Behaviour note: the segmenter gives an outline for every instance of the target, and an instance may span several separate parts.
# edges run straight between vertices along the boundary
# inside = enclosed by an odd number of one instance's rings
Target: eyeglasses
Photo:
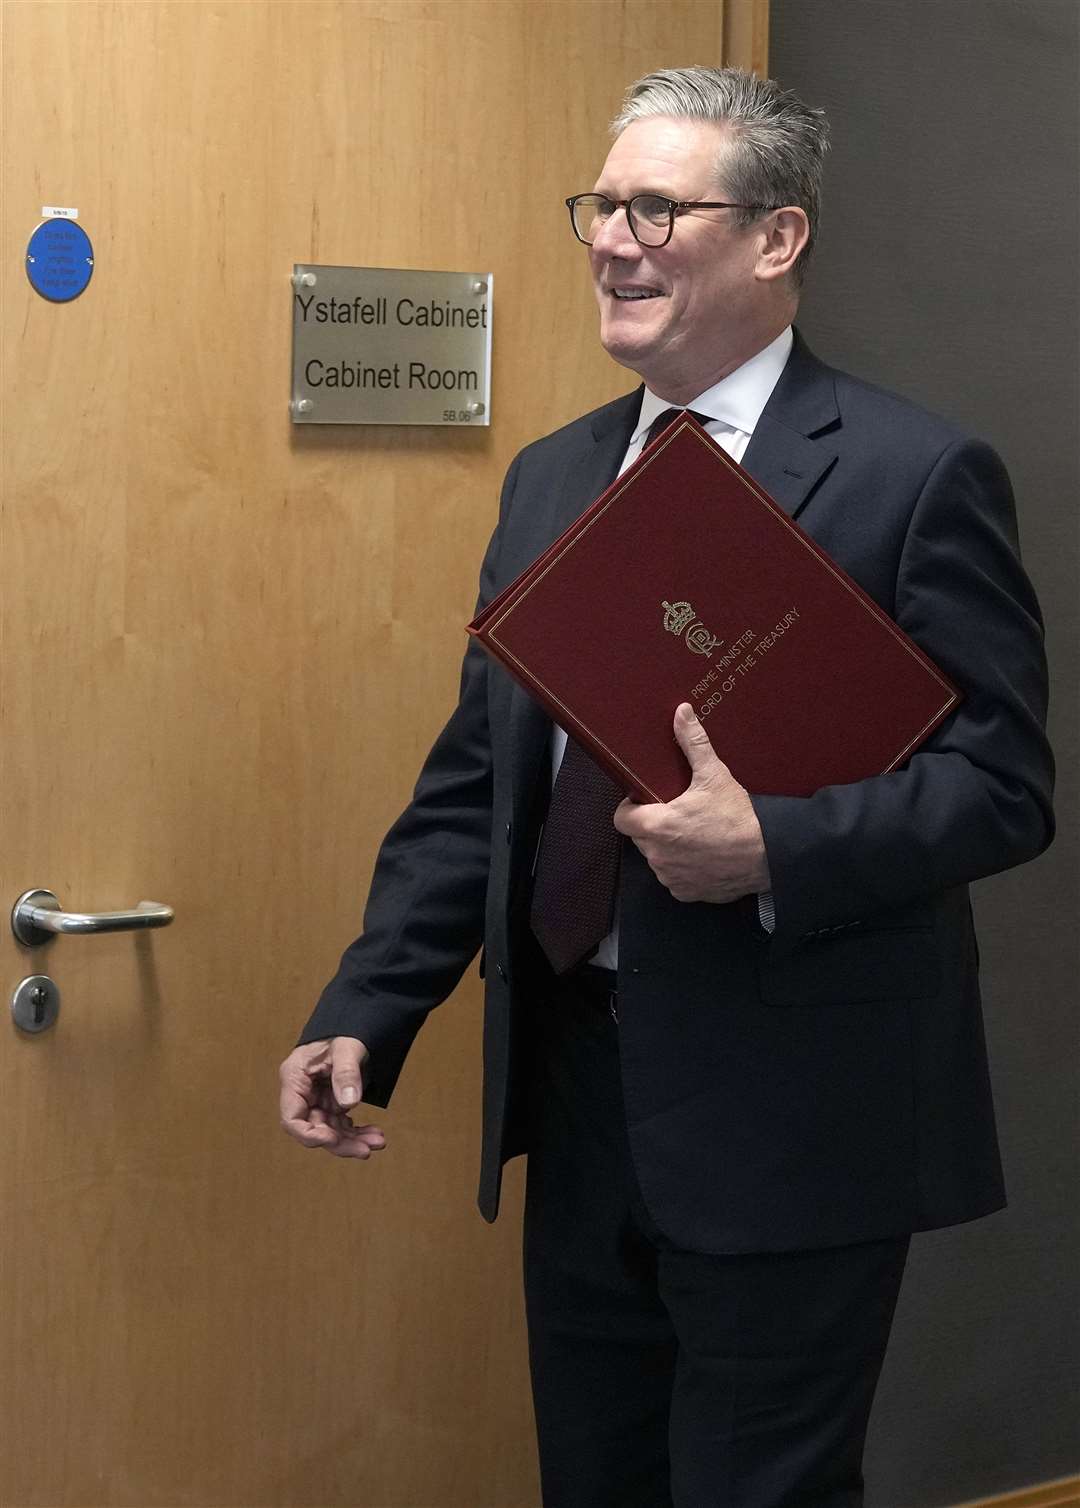
[[[656,194],[639,194],[628,200],[613,200],[601,194],[589,193],[570,197],[566,201],[574,234],[582,244],[591,245],[617,209],[625,209],[630,231],[639,244],[653,248],[666,245],[672,236],[676,216],[693,209],[731,208],[762,212],[773,209],[778,206],[733,203],[725,201],[676,201]]]

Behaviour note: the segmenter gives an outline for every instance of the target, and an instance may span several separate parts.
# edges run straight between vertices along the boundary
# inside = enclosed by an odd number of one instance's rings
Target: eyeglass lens
[[[668,237],[671,229],[671,212],[669,200],[653,195],[639,195],[631,200],[627,211],[630,230],[642,245],[662,245]],[[579,198],[574,205],[574,224],[577,235],[587,244],[591,245],[616,210],[611,200],[599,195],[587,195]]]

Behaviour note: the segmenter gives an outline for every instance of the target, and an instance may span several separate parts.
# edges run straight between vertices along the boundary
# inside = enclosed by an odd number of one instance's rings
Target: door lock
[[[34,975],[26,978],[16,987],[11,1000],[11,1010],[14,1021],[21,1030],[30,1033],[39,1033],[49,1029],[55,1024],[59,1014],[61,1000],[59,988],[52,979],[44,975]]]

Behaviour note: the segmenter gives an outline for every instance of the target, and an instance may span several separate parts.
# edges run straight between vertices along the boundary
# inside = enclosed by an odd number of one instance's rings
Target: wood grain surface
[[[276,1067],[359,920],[378,840],[408,795],[420,759],[451,708],[478,567],[506,466],[521,444],[633,385],[598,349],[591,291],[561,200],[592,185],[623,85],[654,65],[720,60],[725,36],[762,58],[764,5],[693,0],[351,0],[10,0],[2,9],[4,135],[3,466],[0,701],[5,906],[32,885],[52,888],[69,909],[111,909],[149,897],[175,906],[176,924],[156,934],[58,939],[39,951],[0,941],[5,990],[33,971],[50,972],[64,993],[59,1025],[39,1038],[0,1029],[0,1404],[3,1508],[524,1508],[538,1499],[519,1287],[520,1164],[510,1170],[503,1220],[488,1230],[473,1210],[479,1123],[480,994],[472,976],[423,1033],[384,1124],[390,1145],[371,1167],[304,1153],[276,1128]],[[292,262],[493,271],[495,277],[493,427],[476,431],[292,427],[288,416]],[[76,206],[97,258],[89,290],[69,306],[39,299],[21,272],[26,242],[44,204]]]

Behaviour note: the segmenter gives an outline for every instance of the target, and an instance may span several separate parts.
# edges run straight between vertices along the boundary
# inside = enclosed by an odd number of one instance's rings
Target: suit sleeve
[[[479,948],[482,937],[490,851],[492,780],[487,691],[488,659],[472,641],[464,658],[457,706],[425,761],[409,804],[384,839],[377,858],[360,936],[346,949],[337,972],[323,992],[299,1039],[300,1043],[341,1035],[360,1037],[372,1055],[365,1076],[365,1102],[387,1105],[408,1051],[427,1014],[450,994]],[[494,594],[502,521],[513,497],[518,462],[513,464],[504,483],[499,521],[482,565],[477,612]]]
[[[896,620],[962,689],[966,699],[902,770],[848,785],[827,787],[808,798],[753,797],[768,855],[777,915],[772,947],[783,953],[810,938],[911,906],[936,893],[1024,862],[1039,853],[1052,839],[1052,758],[1045,738],[1046,676],[1041,619],[1033,591],[1020,563],[1011,488],[1000,458],[980,441],[955,441],[938,458],[917,497],[900,555],[895,602]]]

